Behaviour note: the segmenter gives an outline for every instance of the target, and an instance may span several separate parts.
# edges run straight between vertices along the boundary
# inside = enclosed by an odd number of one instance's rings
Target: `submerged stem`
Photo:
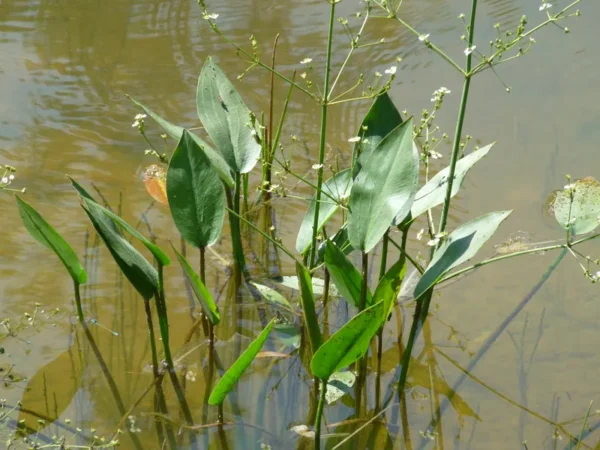
[[[81,303],[80,284],[75,280],[73,280],[74,286],[75,300],[77,311],[78,319],[81,324],[85,323],[82,307]]]
[[[314,432],[315,430],[315,437],[314,446],[315,450],[320,450],[321,438],[321,423],[324,405],[326,399],[327,387],[327,379],[321,381],[321,390],[317,410],[316,414]]]

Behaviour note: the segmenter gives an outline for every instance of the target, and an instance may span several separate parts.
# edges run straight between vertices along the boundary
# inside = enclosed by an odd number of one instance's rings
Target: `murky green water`
[[[120,333],[119,338],[99,327],[91,328],[126,407],[132,406],[152,382],[142,302],[118,275],[107,251],[96,241],[64,174],[96,187],[133,224],[151,204],[138,175],[153,161],[144,155],[145,145],[130,123],[138,111],[124,95],[136,97],[173,122],[190,127],[197,126],[194,97],[197,75],[206,56],[213,55],[232,79],[247,67],[226,43],[209,31],[195,2],[82,1],[64,0],[40,1],[0,0],[0,162],[18,167],[16,185],[28,187],[27,197],[82,255],[85,247],[93,278],[84,299],[88,312],[101,324]],[[406,408],[392,407],[349,448],[519,448],[525,438],[531,448],[561,448],[566,444],[552,439],[555,427],[492,392],[489,387],[533,412],[558,423],[583,416],[590,400],[597,400],[598,295],[573,260],[567,258],[476,367],[474,375],[489,386],[467,379],[458,392],[463,402],[445,411],[435,442],[421,436],[460,372],[437,349],[466,367],[471,355],[530,290],[555,256],[529,256],[488,267],[439,292],[423,337],[432,345],[419,346],[433,364],[415,363]],[[534,234],[533,242],[561,238],[562,232],[542,211],[549,192],[564,185],[564,175],[598,177],[597,77],[600,59],[596,49],[598,4],[590,0],[582,2],[583,16],[569,23],[570,35],[550,26],[536,37],[538,44],[523,60],[497,68],[497,74],[513,91],[509,94],[491,70],[474,80],[465,131],[482,143],[498,141],[490,155],[471,172],[451,214],[451,227],[489,211],[515,209],[483,256],[493,255],[495,245],[520,229]],[[72,287],[58,260],[26,235],[11,195],[0,195],[0,317],[17,317],[41,302],[46,313],[57,307],[62,312],[40,323],[39,334],[29,330],[3,342],[8,354],[0,355],[3,369],[15,363],[14,370],[30,380],[0,387],[0,397],[46,416],[74,420],[72,424],[108,437],[121,419],[112,392],[88,343],[72,324]],[[257,360],[225,407],[226,421],[232,422],[220,436],[214,427],[201,431],[199,448],[211,448],[310,447],[310,442],[289,429],[305,423],[312,409],[312,381],[305,369],[306,355],[287,347],[290,358]],[[212,5],[222,30],[236,42],[245,43],[253,33],[266,56],[276,33],[281,33],[277,68],[289,74],[307,56],[322,70],[328,6],[323,1],[285,2],[231,0]],[[387,39],[377,52],[360,51],[340,92],[360,73],[381,72],[399,56],[403,57],[391,95],[398,107],[416,114],[430,106],[431,93],[442,85],[452,90],[437,123],[451,135],[461,82],[452,69],[406,32],[385,20],[369,25],[365,42]],[[211,259],[210,282],[226,318],[217,333],[220,365],[226,369],[262,326],[257,306],[250,298],[238,305],[227,293],[226,276],[215,259]],[[457,58],[462,55],[464,28],[457,15],[468,10],[470,2],[404,1],[404,18]],[[318,155],[318,107],[295,94],[283,142],[289,152],[292,134],[298,136],[293,155],[295,169],[308,172]],[[207,347],[201,335],[196,335],[179,354],[188,371],[185,390],[197,423],[215,422],[216,410],[203,407],[209,387],[202,363]],[[477,43],[482,48],[494,35],[493,23],[516,23],[524,13],[536,24],[541,14],[536,3],[500,0],[480,4]],[[193,322],[182,277],[175,265],[167,271],[167,289],[173,348],[180,349]],[[368,105],[334,107],[328,140],[330,160],[348,161],[351,149],[346,140],[353,135]],[[327,433],[350,433],[374,414],[375,373],[368,377],[368,398],[357,418],[351,395],[326,409]],[[285,244],[292,249],[306,203],[292,196],[274,200],[276,229]],[[237,85],[252,110],[267,110],[268,74],[255,68]],[[399,353],[396,338],[401,315],[397,314],[387,329],[381,379],[383,390],[394,380]],[[132,410],[143,448],[157,448],[151,394]],[[159,204],[146,213],[149,224],[163,246],[179,239],[167,211]],[[349,44],[341,34],[334,47],[334,67],[340,67]],[[269,274],[293,274],[294,268],[284,257],[279,268],[273,263]],[[360,6],[355,1],[343,0],[338,16],[350,15]],[[170,419],[181,425],[175,399],[169,396]],[[427,253],[423,243],[411,238],[411,251]],[[398,309],[409,320],[414,307],[409,302]],[[148,121],[148,132],[158,141],[159,127]],[[227,257],[230,245],[224,240],[215,249]],[[258,239],[253,236],[248,247],[260,255]],[[600,252],[596,244],[585,249],[595,258]],[[129,437],[123,436],[123,448],[135,448]],[[340,311],[331,318],[334,328],[344,313]],[[566,426],[576,435],[581,421]],[[449,149],[443,146],[443,166],[447,165]],[[308,195],[308,191],[295,187],[294,196]],[[598,438],[596,432],[586,442],[593,447]],[[273,340],[270,350],[280,350],[280,341]]]

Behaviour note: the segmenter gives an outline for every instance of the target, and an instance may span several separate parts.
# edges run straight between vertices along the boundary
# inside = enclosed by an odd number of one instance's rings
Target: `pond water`
[[[224,40],[210,31],[198,5],[191,1],[0,0],[0,163],[18,167],[15,186],[27,186],[26,198],[85,256],[92,278],[84,293],[85,310],[102,325],[90,328],[126,408],[142,399],[120,426],[137,431],[121,436],[122,448],[158,448],[154,420],[183,425],[176,399],[166,385],[169,417],[155,415],[152,394],[141,397],[153,381],[142,301],[120,276],[106,249],[98,243],[65,174],[95,189],[132,224],[144,215],[162,248],[180,241],[167,209],[160,205],[152,206],[140,175],[154,160],[143,154],[147,147],[131,123],[139,110],[125,96],[129,93],[174,123],[197,128],[195,93],[198,73],[206,57],[212,54],[232,80],[248,66]],[[554,439],[557,424],[578,435],[589,401],[597,399],[599,311],[597,288],[586,280],[576,262],[568,256],[490,348],[443,415],[434,440],[426,437],[434,413],[462,374],[453,362],[465,368],[473,355],[537,282],[557,255],[547,251],[486,267],[440,291],[433,299],[431,314],[417,347],[405,405],[393,405],[345,448],[418,448],[493,449],[520,448],[526,439],[530,448],[564,448],[569,439]],[[450,228],[489,211],[515,209],[480,256],[492,256],[497,246],[520,230],[532,234],[531,243],[561,238],[563,232],[543,209],[549,193],[565,184],[565,175],[597,177],[600,110],[597,93],[599,3],[582,1],[582,16],[568,21],[569,34],[551,25],[536,35],[537,43],[525,57],[474,79],[464,130],[480,144],[498,141],[488,156],[470,173],[450,215]],[[0,364],[5,371],[14,364],[14,380],[5,377],[0,396],[11,406],[21,399],[27,412],[11,414],[37,429],[38,417],[68,419],[85,433],[109,437],[122,418],[112,390],[90,345],[75,325],[71,283],[56,257],[34,242],[22,225],[12,195],[0,195],[0,318],[11,317],[13,325],[38,302],[37,330],[28,328],[4,341]],[[305,425],[313,407],[313,381],[306,371],[307,353],[272,338],[266,350],[288,353],[289,358],[258,358],[224,406],[227,425],[220,434],[216,428],[198,428],[198,448],[311,448],[312,443],[291,428]],[[430,106],[431,93],[442,85],[451,90],[437,119],[441,129],[451,135],[461,89],[461,77],[409,33],[390,21],[375,20],[367,26],[364,43],[387,39],[381,46],[356,52],[338,92],[350,87],[360,72],[382,72],[402,56],[390,94],[397,107],[416,115]],[[223,33],[244,46],[253,33],[265,58],[278,32],[277,67],[288,75],[310,56],[316,71],[323,71],[328,9],[326,2],[315,0],[279,2],[230,0],[211,4]],[[182,348],[194,320],[181,272],[175,264],[167,269],[166,280],[172,345],[187,373],[185,391],[196,424],[215,422],[216,410],[205,406],[210,384],[203,364],[207,345],[199,332]],[[219,260],[209,254],[208,284],[216,296],[225,319],[216,332],[220,368],[227,368],[260,330],[265,309],[250,298],[238,303],[227,291],[227,277]],[[462,57],[464,25],[457,17],[470,9],[470,1],[404,1],[402,18],[457,58]],[[319,107],[295,93],[282,139],[297,171],[310,174],[318,153]],[[483,49],[494,36],[494,23],[516,25],[523,14],[535,25],[543,18],[536,1],[492,0],[480,2],[476,44]],[[357,413],[351,393],[325,409],[327,449],[374,416],[375,370],[367,377],[368,399]],[[370,102],[334,106],[327,138],[329,161],[347,164],[352,151],[347,139],[353,136]],[[310,191],[287,179],[292,195],[272,200],[277,236],[292,249]],[[404,300],[386,330],[381,379],[383,395],[397,376],[399,322],[409,323],[415,305]],[[253,111],[268,110],[268,74],[256,67],[235,84]],[[294,265],[284,257],[271,262],[262,277],[294,274]],[[348,40],[340,33],[333,46],[334,68],[339,68],[347,53]],[[355,0],[342,0],[337,16],[349,16],[363,7]],[[409,250],[426,254],[428,248],[414,237],[424,223],[414,225]],[[260,238],[250,234],[246,247],[261,257]],[[347,311],[339,305],[329,323],[338,328]],[[230,243],[222,239],[214,250],[230,260]],[[147,132],[158,143],[160,128],[148,119]],[[56,422],[44,434],[72,435]],[[440,169],[449,163],[449,146],[441,146]],[[600,250],[593,242],[583,251],[597,258]],[[177,436],[181,448],[188,448],[187,431]],[[278,83],[279,112],[287,88]],[[599,439],[593,431],[585,442],[592,449]],[[0,427],[2,438],[11,435],[8,421]],[[592,414],[588,425],[594,429],[599,420]],[[255,187],[260,175],[252,175],[250,184]]]

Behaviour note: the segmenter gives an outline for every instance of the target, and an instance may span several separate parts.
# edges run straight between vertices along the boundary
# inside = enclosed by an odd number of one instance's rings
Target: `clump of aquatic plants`
[[[200,250],[199,272],[195,271],[183,248],[171,248],[202,311],[196,325],[202,326],[210,340],[209,365],[214,351],[214,327],[219,327],[221,313],[206,280],[205,252],[220,239],[226,215],[232,244],[234,290],[247,289],[258,298],[263,297],[285,309],[294,309],[280,293],[252,279],[244,246],[244,229],[261,237],[295,264],[296,274],[288,274],[285,281],[299,290],[303,324],[311,354],[309,368],[319,399],[312,432],[315,448],[320,449],[322,417],[329,393],[339,389],[346,369],[353,368],[356,374],[356,399],[358,406],[363,395],[367,355],[373,341],[378,339],[377,359],[381,366],[382,334],[402,288],[409,263],[420,273],[412,295],[416,307],[393,389],[403,401],[409,368],[415,361],[412,350],[428,315],[433,293],[440,284],[485,265],[536,252],[559,250],[559,254],[541,284],[567,252],[577,259],[589,280],[598,281],[598,274],[591,267],[598,262],[580,254],[575,247],[600,235],[592,233],[600,223],[600,184],[592,179],[570,181],[551,201],[552,210],[563,232],[563,243],[505,254],[468,265],[512,211],[496,211],[471,219],[451,230],[447,226],[453,198],[458,193],[469,170],[492,150],[493,144],[467,151],[471,137],[462,134],[472,80],[482,72],[525,55],[534,44],[533,34],[541,28],[580,13],[574,10],[579,0],[561,9],[544,2],[539,8],[543,18],[534,28],[524,16],[515,29],[500,30],[488,49],[476,43],[475,29],[478,0],[473,0],[470,14],[459,16],[465,23],[465,63],[452,60],[431,35],[418,31],[402,19],[402,2],[366,0],[360,30],[353,34],[345,18],[339,21],[352,38],[350,49],[337,74],[332,74],[332,45],[338,0],[329,0],[329,21],[322,89],[312,80],[317,69],[309,57],[301,61],[306,70],[298,76],[281,72],[261,58],[255,38],[249,51],[231,41],[218,29],[218,16],[201,0],[199,4],[211,29],[229,42],[249,64],[247,71],[260,66],[271,74],[270,108],[267,116],[251,112],[230,80],[209,56],[199,75],[196,97],[198,116],[206,137],[171,123],[137,100],[132,101],[142,109],[133,123],[150,147],[145,153],[160,160],[145,171],[144,181],[152,197],[167,206],[184,243]],[[352,88],[339,94],[336,90],[355,52],[377,43],[362,43],[364,27],[374,19],[394,21],[411,32],[417,40],[453,67],[464,79],[454,135],[440,134],[433,121],[449,90],[443,87],[433,92],[433,111],[426,111],[417,119],[400,112],[387,93],[398,72],[395,65],[368,81],[361,73]],[[108,208],[100,204],[76,180],[71,180],[86,214],[121,271],[143,299],[151,351],[157,411],[167,412],[160,388],[164,376],[168,376],[175,390],[192,448],[198,448],[193,414],[187,402],[171,351],[164,273],[172,261],[166,252]],[[322,110],[315,182],[294,172],[292,161],[279,154],[281,135],[287,119],[290,97],[295,91],[315,101]],[[298,232],[295,249],[285,247],[271,224],[254,221],[250,204],[268,204],[271,197],[282,193],[272,179],[277,170],[297,179],[314,190]],[[78,323],[87,331],[88,321],[79,288],[87,282],[87,273],[71,246],[27,203],[17,195],[17,203],[26,228],[34,238],[57,254],[73,281]],[[338,168],[330,179],[324,179],[329,108],[341,102],[372,102],[359,128],[348,135],[353,157],[349,167]],[[207,401],[218,408],[217,425],[223,425],[223,402],[259,353],[281,317],[266,319],[263,330],[216,383]],[[327,305],[334,287],[357,313],[332,334],[323,328],[319,305]],[[429,262],[421,263],[407,249],[407,239],[414,222],[424,215],[427,221],[427,238],[430,249]],[[290,86],[278,125],[274,125],[272,88],[276,78]],[[431,160],[439,158],[438,145],[448,138],[451,142],[450,162],[447,167],[432,175]],[[148,115],[163,129],[164,149],[154,148],[146,129]],[[174,430],[157,422],[157,436],[171,448],[178,448]],[[249,175],[260,162],[261,173],[258,199],[250,199]],[[376,403],[380,415],[392,402],[392,396],[381,400],[378,385]],[[160,362],[154,329],[156,314],[164,360]],[[377,284],[369,286],[369,267],[379,265]],[[152,262],[130,243],[130,237],[138,241],[151,256]],[[117,392],[113,392],[123,418],[129,413]],[[348,255],[358,253],[361,263],[357,268]],[[435,436],[436,423],[432,424],[427,436]],[[401,233],[399,243],[392,234],[392,230]],[[480,359],[480,350],[470,368]],[[170,138],[177,142],[173,152]],[[495,336],[507,327],[505,322]]]

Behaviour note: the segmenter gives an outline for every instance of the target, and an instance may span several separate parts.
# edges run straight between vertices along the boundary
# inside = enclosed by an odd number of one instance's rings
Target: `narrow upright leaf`
[[[376,98],[374,102],[364,118],[356,136],[362,139],[354,144],[352,162],[353,166],[352,171],[353,178],[357,175],[361,167],[361,161],[365,161],[386,136],[402,123],[402,118],[387,93],[385,93]]]
[[[327,340],[314,355],[311,362],[311,370],[315,376],[326,381],[333,373],[347,366],[361,358],[366,354],[372,339],[376,334],[386,318],[385,302],[379,302],[366,309],[354,317]]]
[[[300,295],[306,326],[307,326],[313,353],[316,352],[322,343],[322,338],[315,307],[315,300],[312,290],[312,286],[310,274],[306,268],[300,263],[296,261],[296,267],[300,290]]]
[[[428,210],[444,202],[449,178],[450,167],[446,167],[429,180],[416,194],[411,210],[411,214],[412,218],[416,218]],[[459,191],[468,172],[472,166],[487,154],[494,144],[491,144],[472,152],[457,162],[455,170],[454,183],[453,181],[451,196],[455,196]],[[402,221],[395,220],[398,224]]]
[[[318,233],[339,208],[339,204],[343,203],[349,195],[352,185],[351,171],[347,169],[338,173],[323,183],[322,190],[321,201],[319,209],[319,223],[317,232]],[[296,242],[296,250],[300,253],[306,252],[311,244],[316,202],[316,193],[311,200],[307,211],[303,218]]]
[[[190,133],[191,137],[199,147],[203,148],[206,155],[218,173],[220,178],[228,187],[232,187],[234,183],[233,176],[227,162],[225,161],[221,155],[194,133]],[[170,137],[178,141],[181,139],[184,129],[165,120],[144,104],[130,97],[133,102],[140,107],[161,126]]]
[[[380,280],[376,289],[373,295],[373,303],[384,302],[385,306],[386,317],[389,315],[398,297],[406,272],[406,260],[399,259],[385,274],[384,277]]]
[[[79,284],[85,284],[87,281],[87,274],[83,266],[72,248],[52,226],[48,224],[45,220],[34,208],[17,196],[16,197],[20,215],[27,230],[38,242],[52,250],[59,258],[75,282]]]
[[[172,216],[177,228],[186,241],[197,248],[207,247],[215,243],[219,238],[223,225],[225,210],[225,196],[223,187],[215,170],[201,148],[196,143],[185,129],[170,162],[167,174],[167,194]]]
[[[218,382],[211,394],[208,401],[212,405],[217,405],[222,403],[227,395],[232,389],[250,365],[257,355],[267,339],[276,319],[272,319],[262,332],[258,336],[240,356]]]
[[[171,244],[174,251],[186,277],[193,291],[201,306],[203,311],[213,325],[217,325],[220,321],[220,317],[217,306],[211,294],[194,270],[188,260]]]
[[[453,232],[452,232],[435,253],[433,258],[423,275],[415,287],[414,298],[417,299],[425,292],[434,285],[447,273],[453,268],[463,263],[476,255],[478,251],[489,239],[494,234],[498,227],[512,211],[502,211],[500,212],[493,212],[477,218],[460,226]]]
[[[360,273],[348,258],[344,254],[341,250],[336,247],[331,241],[327,240],[325,251],[325,263],[332,279],[342,296],[356,307],[360,309],[360,300],[362,284],[362,278]],[[367,286],[366,306],[372,305],[372,294]]]
[[[377,147],[366,160],[361,159],[362,168],[356,177],[351,191],[349,203],[348,231],[350,242],[355,249],[368,252],[375,247],[392,223],[393,219],[400,217],[404,218],[410,211],[417,188],[419,171],[419,155],[412,138],[412,119],[404,122],[383,139]]]
[[[256,138],[256,132],[252,123],[251,113],[234,87],[219,67],[208,57],[201,71],[198,82],[197,95],[197,108],[199,118],[218,150],[234,172],[243,173],[249,172],[256,164],[261,151],[261,147]]]

